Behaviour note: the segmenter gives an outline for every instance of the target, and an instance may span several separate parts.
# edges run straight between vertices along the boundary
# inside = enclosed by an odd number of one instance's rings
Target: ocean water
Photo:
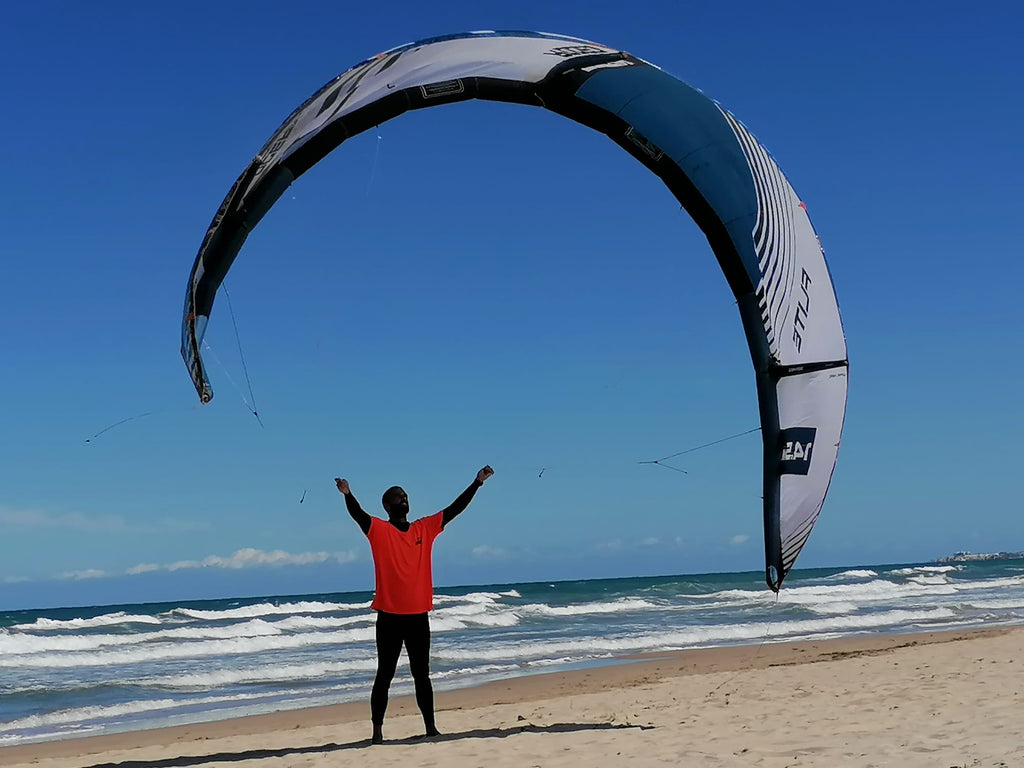
[[[0,746],[209,720],[338,702],[367,701],[375,668],[374,619],[367,592],[0,612]],[[778,598],[764,587],[759,572],[437,588],[432,624],[432,676],[436,690],[469,686],[492,680],[552,670],[612,663],[622,655],[678,649],[822,638],[1024,624],[1024,559],[959,563],[951,565],[919,564],[792,571]],[[412,691],[404,654],[391,692],[395,695]]]

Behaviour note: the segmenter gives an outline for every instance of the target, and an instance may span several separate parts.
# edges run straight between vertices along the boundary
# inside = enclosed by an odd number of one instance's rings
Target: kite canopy
[[[424,40],[395,48],[358,64],[327,83],[288,117],[233,185],[204,236],[187,285],[182,331],[182,354],[202,403],[214,396],[199,351],[216,292],[249,233],[292,182],[347,139],[409,110],[474,99],[519,103],[546,108],[606,134],[660,178],[704,232],[735,295],[755,370],[764,452],[764,514],[767,585],[777,592],[805,543],[820,512],[834,469],[844,420],[848,373],[846,345],[835,293],[821,247],[804,206],[769,154],[731,114],[699,91],[630,54],[577,38],[534,32],[471,32]]]

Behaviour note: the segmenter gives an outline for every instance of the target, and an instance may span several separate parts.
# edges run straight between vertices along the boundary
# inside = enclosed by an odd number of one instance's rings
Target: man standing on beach
[[[494,473],[489,465],[479,470],[474,480],[449,506],[433,515],[408,522],[409,502],[407,494],[401,487],[393,486],[383,493],[382,502],[389,521],[371,516],[363,510],[352,493],[347,479],[335,478],[337,487],[344,497],[347,511],[369,540],[375,570],[375,593],[371,608],[377,611],[376,630],[377,670],[371,694],[372,744],[383,743],[382,727],[388,700],[388,693],[404,643],[415,686],[416,701],[421,712],[427,737],[440,735],[435,725],[432,687],[429,677],[430,632],[428,614],[433,608],[431,553],[434,540],[448,523],[467,508],[479,487]]]

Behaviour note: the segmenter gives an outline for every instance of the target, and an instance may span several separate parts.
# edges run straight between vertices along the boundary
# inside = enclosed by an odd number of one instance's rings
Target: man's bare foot
[[[371,744],[382,744],[383,742],[382,727],[380,726],[374,725],[373,730],[371,741]]]

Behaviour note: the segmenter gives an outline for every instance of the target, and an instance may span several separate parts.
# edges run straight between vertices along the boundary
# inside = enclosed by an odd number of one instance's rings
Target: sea
[[[767,589],[759,572],[482,585],[436,589],[430,662],[436,691],[537,673],[619,663],[629,655],[714,646],[760,645],[785,641],[1024,625],[1024,560],[988,560],[940,564],[932,563],[792,571],[778,596]],[[368,701],[375,668],[374,621],[369,592],[351,592],[0,612],[0,746],[190,723],[343,702]],[[404,653],[391,694],[412,692]]]

